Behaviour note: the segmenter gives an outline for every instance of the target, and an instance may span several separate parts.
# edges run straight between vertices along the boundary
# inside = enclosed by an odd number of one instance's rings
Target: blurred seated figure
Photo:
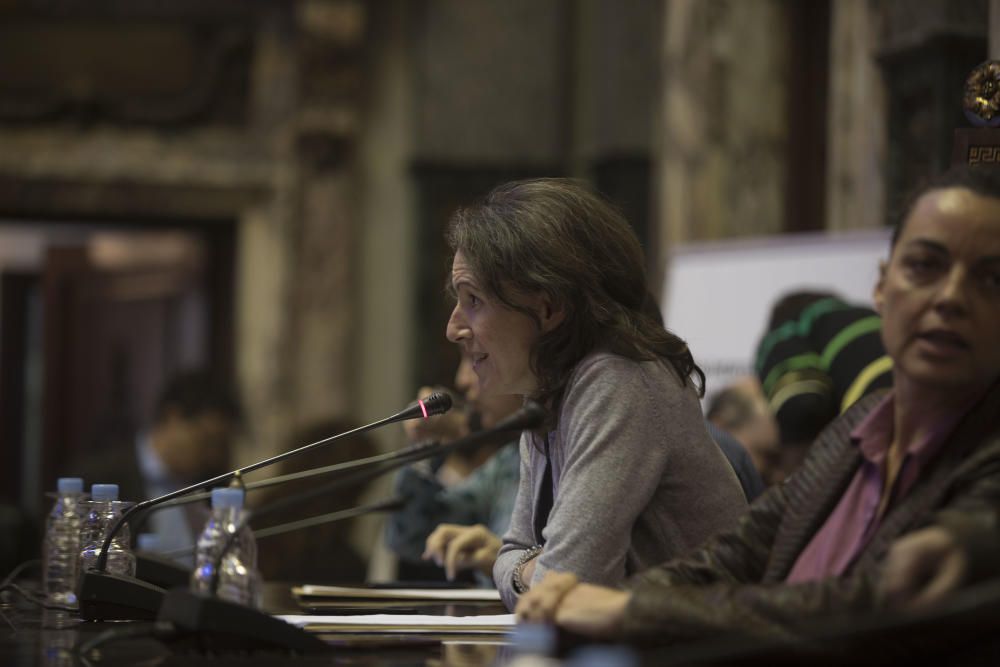
[[[744,445],[728,432],[707,419],[705,425],[708,432],[713,440],[725,456],[737,477],[747,502],[753,502],[766,488],[762,477]]]
[[[962,588],[1000,575],[1000,514],[996,508],[970,512],[941,513],[936,524],[906,535],[893,543],[887,556],[880,583],[880,594],[887,606],[905,609],[920,609],[932,606],[946,599],[949,594]]]
[[[782,480],[778,425],[768,406],[758,380],[753,377],[745,377],[738,380],[713,395],[709,402],[706,417],[710,423],[736,439],[749,454],[756,469],[768,486]]]
[[[399,579],[432,579],[440,576],[442,565],[449,580],[455,578],[459,570],[476,568],[488,579],[499,540],[508,527],[519,480],[519,454],[515,443],[497,447],[488,447],[436,465],[428,460],[402,469],[396,480],[396,493],[407,499],[406,507],[388,518],[386,534],[387,544],[400,558]],[[456,373],[455,385],[465,396],[465,412],[451,411],[464,416],[465,424],[458,427],[450,426],[450,432],[432,433],[425,427],[419,431],[407,431],[412,439],[425,439],[429,437],[447,442],[479,428],[489,428],[519,408],[522,400],[513,395],[482,396],[479,391],[478,380],[467,358],[463,358]],[[496,540],[492,559],[466,557],[481,551],[481,546]],[[433,544],[441,543],[443,549],[424,551],[432,531],[438,536]],[[422,567],[425,560],[433,558],[438,564],[432,568]],[[450,559],[444,551],[455,538]],[[442,468],[451,467],[445,475]]]
[[[350,534],[360,518],[327,523],[259,539],[258,545],[258,565],[262,578],[271,581],[318,584],[357,584],[366,580],[368,560],[349,543]],[[351,508],[360,504],[368,482],[339,487],[328,492],[268,512],[272,504],[322,487],[332,481],[327,475],[318,476],[263,489],[249,495],[251,508],[260,518],[251,517],[251,526],[257,530]],[[256,473],[262,479],[374,456],[378,453],[373,441],[363,433],[312,449],[283,461],[274,469]],[[297,431],[282,451],[288,451],[352,429],[357,426],[342,420],[331,419],[318,422]]]
[[[232,439],[243,417],[233,390],[206,370],[181,372],[169,380],[158,398],[152,424],[138,432],[131,441],[102,443],[66,471],[84,479],[87,486],[93,483],[118,483],[122,500],[139,501],[165,494],[229,470]],[[170,552],[192,547],[206,517],[206,505],[190,504],[153,511],[137,529],[133,527],[133,537],[142,532],[151,532],[156,535],[154,550],[162,552]]]
[[[581,583],[573,573],[554,572],[520,599],[516,610],[520,619],[531,622],[551,621],[575,633],[656,644],[715,638],[721,633],[789,639],[809,632],[826,619],[877,610],[886,605],[883,589],[907,590],[883,581],[887,553],[928,552],[949,562],[952,549],[941,542],[941,528],[954,534],[955,515],[988,516],[1000,505],[1000,295],[1000,170],[961,168],[943,174],[911,198],[893,237],[888,259],[882,263],[874,292],[884,347],[893,364],[893,390],[868,395],[853,404],[822,431],[798,471],[752,504],[734,529],[716,534],[691,553],[638,573],[618,589]],[[937,571],[947,575],[941,589],[951,588],[968,574],[960,563]],[[911,547],[907,536],[930,544]],[[995,530],[968,534],[995,536]]]
[[[787,294],[773,306],[767,330],[758,346],[756,368],[765,398],[779,426],[781,446],[774,471],[768,475],[777,482],[799,466],[809,446],[825,426],[859,399],[892,384],[892,364],[880,337],[881,317],[868,306],[847,303],[832,293],[803,291]]]

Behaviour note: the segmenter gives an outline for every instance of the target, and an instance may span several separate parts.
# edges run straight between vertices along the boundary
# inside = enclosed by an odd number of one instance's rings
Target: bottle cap
[[[91,497],[93,501],[114,501],[118,499],[119,489],[118,484],[92,484]]]
[[[213,509],[232,508],[242,509],[244,500],[244,493],[242,489],[225,487],[220,487],[212,489],[211,502]]]
[[[75,494],[82,493],[84,488],[82,478],[74,477],[67,477],[57,479],[57,490],[60,495]]]
[[[511,641],[515,653],[521,654],[554,655],[557,639],[554,627],[543,624],[521,623],[516,625],[511,635]]]
[[[566,663],[567,667],[638,667],[639,659],[635,652],[626,646],[610,645],[590,645],[581,647],[572,653]]]

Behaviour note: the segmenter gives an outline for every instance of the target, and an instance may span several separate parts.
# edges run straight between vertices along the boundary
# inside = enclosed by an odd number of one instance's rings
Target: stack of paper
[[[343,587],[339,586],[304,585],[292,589],[293,594],[298,597],[350,599],[354,600],[415,601],[431,601],[444,603],[455,602],[500,602],[499,592],[492,589],[387,589]]]
[[[471,616],[463,616],[374,614],[341,616],[321,615],[281,615],[276,617],[303,628],[310,632],[324,633],[328,632],[408,634],[446,634],[450,635],[499,634],[509,632],[515,624],[514,614]]]

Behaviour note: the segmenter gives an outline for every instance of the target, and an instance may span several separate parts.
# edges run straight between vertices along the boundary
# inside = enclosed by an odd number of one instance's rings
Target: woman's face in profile
[[[883,338],[887,351],[894,361],[897,382],[909,380],[928,386],[946,389],[984,389],[1000,377],[1000,199],[978,195],[962,187],[928,191],[918,200],[907,220],[875,290],[875,303],[883,318]]]
[[[505,394],[525,395],[534,392],[538,383],[530,367],[530,355],[532,347],[540,334],[538,324],[524,313],[511,309],[487,292],[465,261],[462,252],[457,252],[453,261],[452,286],[458,300],[447,326],[446,334],[449,340],[460,345],[464,356],[468,358],[478,379],[478,389],[483,397]],[[532,307],[537,305],[530,299],[525,299],[525,306]]]

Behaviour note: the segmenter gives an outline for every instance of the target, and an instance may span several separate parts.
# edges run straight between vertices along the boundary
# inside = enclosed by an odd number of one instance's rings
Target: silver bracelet
[[[522,568],[527,562],[536,557],[543,551],[543,545],[537,544],[523,551],[514,568],[512,578],[513,589],[519,595],[527,592],[528,588],[523,581],[521,577],[521,572]]]

